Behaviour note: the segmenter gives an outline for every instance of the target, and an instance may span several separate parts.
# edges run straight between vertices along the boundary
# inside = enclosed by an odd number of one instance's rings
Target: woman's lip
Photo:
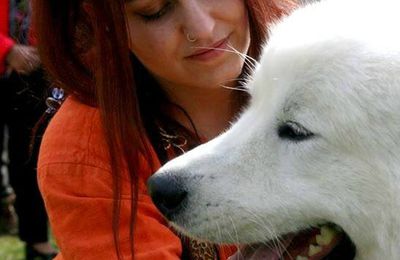
[[[192,54],[186,57],[187,58],[200,58],[205,57],[210,55],[213,56],[222,52],[224,52],[224,50],[221,50],[225,45],[227,41],[228,37],[225,38],[217,42],[209,47],[204,47],[204,49],[200,49],[196,51]],[[201,48],[203,47],[198,47]]]

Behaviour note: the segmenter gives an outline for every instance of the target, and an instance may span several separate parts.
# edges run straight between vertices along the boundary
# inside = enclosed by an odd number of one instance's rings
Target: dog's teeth
[[[297,256],[296,259],[297,260],[308,260],[308,257],[301,256]]]
[[[316,254],[317,254],[322,251],[322,247],[320,246],[314,245],[310,245],[309,248],[308,252],[308,256],[312,256]]]
[[[316,236],[316,241],[318,245],[325,246],[331,243],[337,232],[336,230],[331,228],[327,226],[323,226],[320,230],[321,230],[321,234]]]

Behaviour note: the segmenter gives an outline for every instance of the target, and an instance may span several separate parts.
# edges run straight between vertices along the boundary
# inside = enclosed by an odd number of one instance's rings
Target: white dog
[[[328,256],[343,240],[350,239],[355,247],[355,259],[388,260],[400,259],[400,31],[400,0],[328,0],[301,8],[275,26],[260,61],[247,85],[251,98],[249,105],[229,130],[215,139],[166,164],[148,183],[154,202],[175,227],[189,235],[218,243],[234,243],[249,244],[269,241],[267,246],[278,245],[279,257],[287,259],[321,259]],[[302,250],[296,240],[308,241]],[[337,255],[328,259],[347,259]],[[296,251],[298,255],[284,255]]]

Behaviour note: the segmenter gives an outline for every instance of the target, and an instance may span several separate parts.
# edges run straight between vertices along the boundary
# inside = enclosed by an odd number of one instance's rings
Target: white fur
[[[249,243],[266,241],[287,233],[300,230],[327,222],[332,222],[342,227],[357,246],[357,259],[400,259],[400,34],[398,30],[400,23],[400,0],[328,0],[320,3],[311,4],[295,12],[274,27],[270,40],[248,86],[252,98],[250,104],[230,130],[213,140],[170,162],[157,173],[180,178],[188,192],[186,208],[172,221],[182,230],[194,236],[220,243],[227,242]],[[278,136],[278,127],[288,121],[296,121],[315,134],[313,138],[298,142],[283,139]]]

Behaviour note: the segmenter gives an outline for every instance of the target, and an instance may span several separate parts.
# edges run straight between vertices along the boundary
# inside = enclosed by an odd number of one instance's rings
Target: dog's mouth
[[[278,241],[277,240],[262,244],[252,245],[247,245],[235,259],[270,260],[334,260],[338,259],[345,260],[349,260],[354,259],[356,250],[354,245],[344,231],[337,226],[332,224],[328,224],[320,227],[311,229],[294,234],[287,235]]]

